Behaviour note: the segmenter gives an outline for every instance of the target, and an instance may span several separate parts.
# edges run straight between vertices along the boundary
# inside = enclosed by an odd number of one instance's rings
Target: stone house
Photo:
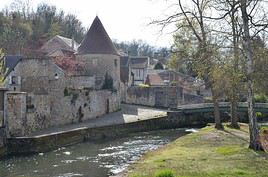
[[[145,84],[149,85],[150,86],[175,86],[182,87],[185,93],[196,94],[197,94],[197,91],[195,87],[194,88],[194,83],[196,79],[188,75],[183,74],[175,71],[169,70],[155,70],[149,69],[146,78]]]
[[[51,57],[34,57],[30,58],[24,57],[20,57],[17,63],[8,74],[5,80],[5,86],[11,90],[5,93],[5,109],[4,122],[7,127],[7,132],[8,136],[25,136],[37,131],[52,127],[80,122],[94,118],[120,109],[120,59],[116,49],[98,17],[96,17],[81,44],[74,55],[67,56],[63,55]],[[57,37],[57,40],[61,38]]]
[[[129,64],[131,75],[132,78],[133,76],[132,85],[136,85],[143,84],[145,83],[146,75],[147,77],[147,72],[149,64],[149,57],[146,57],[139,56],[135,57],[130,57]]]
[[[203,97],[198,94],[195,85],[195,78],[181,73],[169,70],[158,70],[148,69],[145,84],[149,86],[132,86],[127,89],[126,94],[126,101],[127,103],[144,105],[149,106],[158,107],[162,107],[175,108],[182,104],[201,103],[203,102]]]
[[[79,44],[73,39],[68,38],[58,35],[56,35],[48,41],[41,47],[40,52],[44,53],[47,56],[52,56],[50,57],[57,56],[70,56],[70,55],[75,53],[77,50],[79,46]]]

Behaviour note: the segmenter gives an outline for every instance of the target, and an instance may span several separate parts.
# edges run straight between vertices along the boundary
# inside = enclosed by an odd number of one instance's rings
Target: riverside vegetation
[[[248,148],[249,137],[247,124],[240,124],[240,129],[233,129],[226,126],[224,131],[214,129],[214,126],[209,126],[202,129],[199,132],[190,134],[180,138],[168,145],[158,150],[148,153],[138,162],[129,168],[129,176],[132,177],[205,177],[236,177],[240,176],[247,177],[265,177],[268,173],[268,156],[265,152],[255,151]],[[262,132],[267,133],[268,127],[262,127]]]

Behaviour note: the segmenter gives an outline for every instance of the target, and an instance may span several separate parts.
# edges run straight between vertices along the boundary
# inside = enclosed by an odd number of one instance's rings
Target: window
[[[18,84],[18,81],[16,76],[10,76],[9,80],[9,84],[12,85]]]
[[[98,65],[98,59],[92,59],[92,63],[94,66]]]
[[[59,77],[57,73],[55,73],[54,76],[56,80],[60,78]]]
[[[114,64],[116,68],[118,64],[117,62],[117,59],[114,59]]]
[[[26,104],[27,112],[30,113],[34,112],[34,109],[35,107],[33,103],[33,97],[28,95],[27,94],[26,100]]]
[[[12,76],[12,84],[16,84],[16,80],[17,82],[16,76]]]

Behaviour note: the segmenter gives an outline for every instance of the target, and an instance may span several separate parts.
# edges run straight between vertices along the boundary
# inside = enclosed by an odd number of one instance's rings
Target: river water
[[[0,161],[0,177],[81,177],[105,177],[110,175],[119,173],[126,169],[128,165],[138,160],[145,152],[156,149],[176,139],[177,138],[186,134],[186,129],[177,129],[175,130],[167,130],[148,132],[133,134],[129,135],[128,137],[102,141],[91,143],[93,142],[86,142],[67,147],[63,147],[53,151],[45,153],[41,153],[33,155],[16,157],[11,157]]]

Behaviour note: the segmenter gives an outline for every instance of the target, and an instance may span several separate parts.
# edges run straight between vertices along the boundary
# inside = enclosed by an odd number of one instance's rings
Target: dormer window
[[[10,76],[9,79],[9,84],[11,85],[15,85],[20,84],[19,80],[20,78],[16,76]]]
[[[56,72],[54,76],[57,81],[59,78],[58,74]]]
[[[11,79],[12,84],[16,84],[17,82],[16,76],[12,76]]]

